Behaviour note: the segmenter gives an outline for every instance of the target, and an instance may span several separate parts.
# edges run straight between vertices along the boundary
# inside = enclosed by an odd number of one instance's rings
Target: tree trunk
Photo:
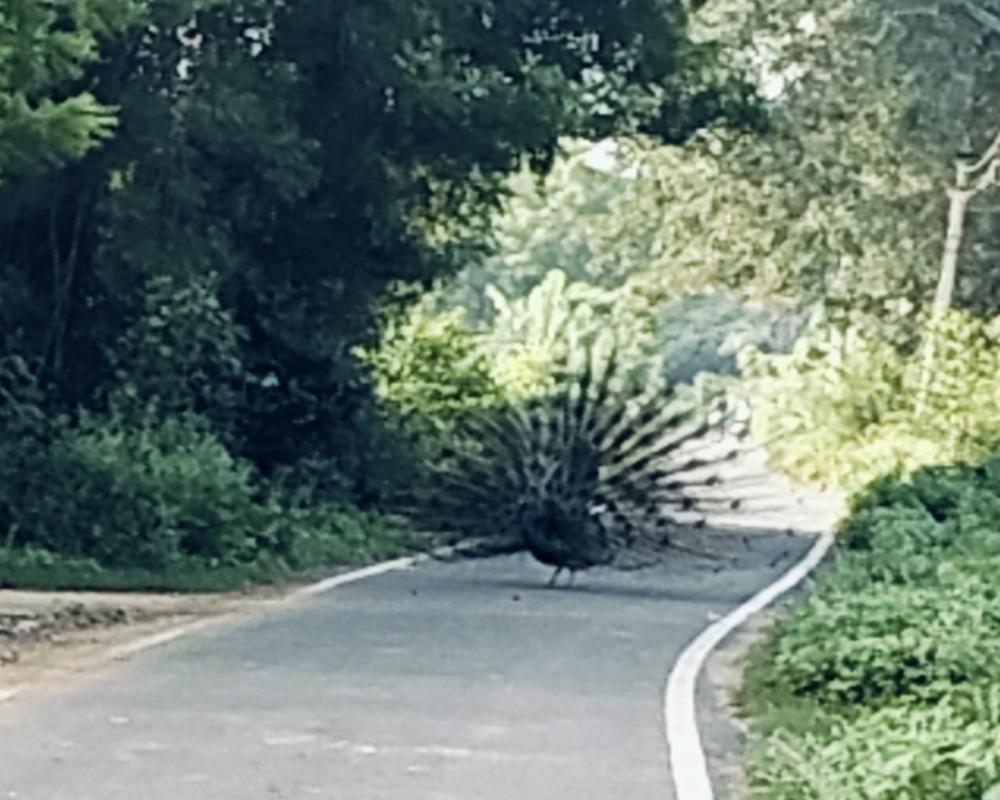
[[[932,308],[933,318],[938,319],[950,308],[952,303],[956,278],[958,259],[964,232],[964,224],[966,212],[973,193],[971,189],[956,187],[949,191],[950,204],[947,233],[939,278]]]
[[[926,333],[917,406],[917,412],[920,417],[926,412],[928,396],[936,356],[937,324],[952,305],[956,280],[958,260],[964,233],[964,223],[969,202],[980,187],[969,187],[969,164],[960,159],[956,164],[956,185],[948,190],[949,204],[948,225],[938,282],[932,306],[928,329]]]
[[[52,313],[43,349],[41,369],[46,368],[57,380],[63,370],[65,343],[79,258],[79,252],[84,220],[84,198],[79,198],[73,210],[73,219],[65,255],[58,222],[59,199],[56,198],[50,211],[48,236],[51,260],[52,303]]]

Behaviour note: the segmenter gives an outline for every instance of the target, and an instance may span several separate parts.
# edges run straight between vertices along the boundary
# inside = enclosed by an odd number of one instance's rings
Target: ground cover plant
[[[757,796],[764,798],[946,798],[960,800],[979,798],[1000,782],[1000,585],[1000,458],[978,464],[922,468],[907,478],[885,477],[857,496],[841,531],[842,545],[835,562],[816,587],[777,628],[770,640],[754,655],[743,698],[757,723],[759,736],[750,775]]]

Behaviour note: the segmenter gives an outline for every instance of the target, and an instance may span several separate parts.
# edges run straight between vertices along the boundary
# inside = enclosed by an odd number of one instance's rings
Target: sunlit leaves
[[[97,58],[98,39],[126,27],[134,17],[134,8],[128,0],[73,3],[68,2],[46,3],[39,0],[3,0],[0,4],[0,183],[8,176],[55,168],[67,161],[77,159],[112,134],[116,124],[115,109],[97,101],[92,93],[71,88],[88,64]]]

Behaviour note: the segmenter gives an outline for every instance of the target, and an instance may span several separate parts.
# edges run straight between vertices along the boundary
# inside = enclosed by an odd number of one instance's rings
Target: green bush
[[[994,582],[974,575],[948,586],[881,585],[876,591],[824,591],[806,601],[783,628],[770,660],[769,679],[796,694],[805,695],[829,705],[857,704],[880,705],[905,697],[922,702],[938,700],[956,686],[985,681],[1000,681],[1000,590]],[[992,568],[1000,567],[1000,559],[993,560]]]
[[[0,548],[0,587],[61,590],[164,591],[197,592],[235,590],[257,582],[271,581],[288,575],[288,566],[283,562],[264,554],[251,563],[228,566],[213,565],[201,559],[183,558],[171,562],[169,566],[153,568],[133,566],[108,567],[91,558],[67,555],[32,547]]]
[[[783,624],[767,668],[770,682],[825,703],[882,703],[906,694],[925,699],[942,695],[954,684],[1000,677],[1000,583],[996,578],[1000,564],[1000,485],[996,481],[998,459],[979,466],[924,468],[906,480],[883,479],[854,501],[851,515],[842,526],[844,548],[834,574]]]
[[[30,500],[40,475],[47,474],[46,459],[51,442],[63,421],[47,414],[44,395],[27,363],[16,355],[0,356],[0,546],[11,546],[20,539],[23,524],[21,506]]]
[[[553,389],[556,376],[567,367],[572,368],[589,346],[602,338],[613,338],[620,363],[629,371],[642,374],[643,380],[653,374],[646,369],[655,353],[652,316],[640,297],[626,290],[608,290],[583,282],[570,282],[562,271],[556,269],[548,272],[542,281],[523,297],[508,297],[491,285],[486,290],[495,310],[491,326],[483,333],[483,346],[490,356],[491,372],[508,400],[518,401]]]
[[[143,405],[139,396],[115,395],[110,410],[100,414],[80,413],[75,421],[51,413],[28,365],[13,356],[0,359],[0,583],[13,586],[200,589],[231,588],[252,579],[269,579],[295,569],[339,563],[357,563],[403,551],[409,541],[406,531],[380,516],[353,508],[348,499],[349,494],[321,463],[277,471],[265,484],[250,463],[233,455],[204,418],[190,411],[165,412],[158,394]]]
[[[256,532],[265,528],[266,521],[254,499],[255,491],[251,466],[234,459],[198,418],[188,415],[162,418],[151,415],[135,426],[113,416],[84,416],[76,427],[66,427],[50,445],[20,502],[10,508],[19,529],[16,543],[94,559],[105,565],[162,567],[183,556],[194,556],[222,564],[250,560],[257,549]]]
[[[836,722],[823,734],[779,732],[769,738],[764,747],[756,754],[750,778],[757,798],[769,800],[983,800],[1000,779],[1000,685],[989,688],[954,692],[932,707],[893,706]]]
[[[219,299],[219,277],[213,273],[203,276],[159,275],[147,281],[141,311],[127,328],[109,355],[117,377],[111,392],[119,413],[133,407],[140,418],[148,406],[156,405],[163,414],[198,413],[211,421],[215,432],[230,438],[234,436],[241,402],[240,392],[248,377],[243,363],[241,348],[248,334],[235,321],[233,313],[223,307]]]
[[[906,479],[884,477],[856,497],[840,538],[844,544],[835,566],[810,597],[779,625],[770,643],[758,653],[747,684],[746,702],[771,726],[754,758],[752,771],[758,797],[775,800],[847,798],[946,798],[976,800],[1000,779],[1000,561],[1000,457],[981,464],[922,468]],[[818,712],[803,725],[797,724],[797,703]]]
[[[402,522],[378,513],[364,511],[341,503],[313,502],[306,504],[290,504],[282,507],[274,529],[275,540],[280,543],[280,556],[293,570],[338,563],[361,563],[389,558],[404,554],[414,541],[412,534]]]
[[[428,295],[406,306],[392,305],[383,313],[380,342],[376,347],[358,348],[356,352],[371,371],[377,396],[388,413],[399,420],[403,427],[419,435],[429,435],[447,430],[461,414],[496,403],[502,392],[492,377],[487,355],[481,348],[476,335],[466,326],[464,310],[437,311],[433,296]]]
[[[936,355],[929,381],[925,381],[923,352],[904,354],[882,341],[829,329],[816,329],[800,339],[790,355],[747,354],[744,364],[750,394],[754,397],[754,427],[762,440],[767,441],[776,464],[798,478],[854,491],[881,475],[910,472],[924,465],[979,459],[1000,446],[1000,319],[982,322],[955,311],[927,331],[936,341]]]
[[[852,571],[857,572],[860,564],[867,564],[865,578],[906,579],[908,570],[923,567],[910,575],[911,580],[936,568],[945,557],[953,559],[967,553],[980,558],[1000,554],[1000,534],[996,522],[1000,515],[1000,459],[993,458],[977,466],[926,467],[917,471],[904,481],[890,476],[876,481],[854,499],[850,515],[842,526],[840,540],[853,554]]]

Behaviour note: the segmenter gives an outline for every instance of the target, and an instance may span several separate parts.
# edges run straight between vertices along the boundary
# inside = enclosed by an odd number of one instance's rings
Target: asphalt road
[[[737,536],[714,542],[739,556],[736,563],[715,562],[684,554],[662,567],[631,573],[596,570],[580,576],[574,589],[544,589],[549,572],[526,556],[427,564],[352,584],[250,619],[212,627],[102,671],[90,678],[0,707],[0,800],[243,800],[333,798],[340,800],[610,800],[663,800],[671,796],[662,721],[662,691],[669,668],[681,649],[716,615],[723,614],[783,572],[809,546],[810,538],[778,533]]]

